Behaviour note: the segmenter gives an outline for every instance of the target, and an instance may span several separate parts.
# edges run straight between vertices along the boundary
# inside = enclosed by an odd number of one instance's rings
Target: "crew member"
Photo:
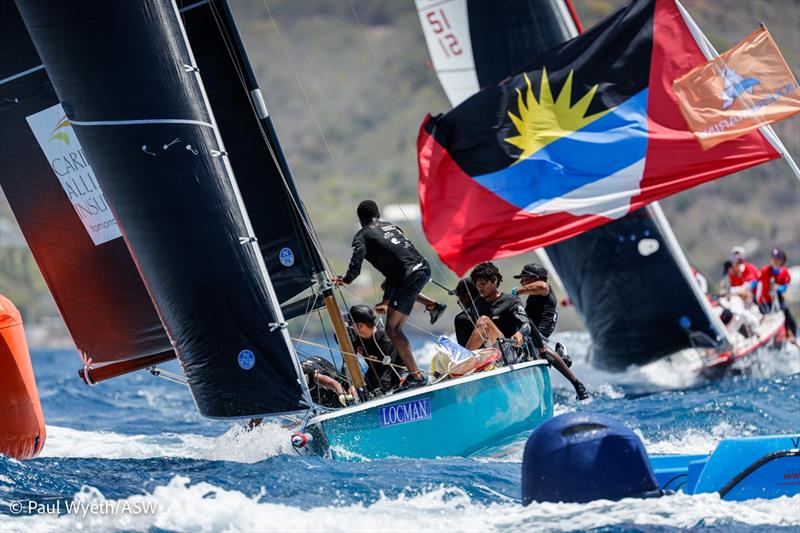
[[[481,297],[483,310],[486,314],[479,318],[466,346],[469,350],[475,350],[487,344],[492,345],[500,338],[510,339],[518,348],[523,345],[525,336],[529,335],[531,331],[530,323],[520,299],[516,295],[502,293],[498,288],[503,279],[498,268],[490,262],[485,262],[477,265],[470,274],[470,278],[476,287]]]
[[[770,263],[761,269],[759,278],[760,284],[758,298],[758,303],[762,313],[768,313],[773,305],[773,283],[775,284],[774,291],[778,305],[784,312],[787,335],[789,342],[795,342],[797,325],[794,318],[783,297],[791,280],[790,273],[785,266],[786,260],[786,254],[782,249],[774,248],[771,253]]]
[[[400,384],[400,378],[399,374],[392,365],[399,365],[400,361],[394,346],[383,329],[377,326],[376,315],[372,308],[366,305],[355,305],[350,308],[349,317],[353,328],[351,338],[353,345],[357,353],[364,357],[368,367],[365,377],[370,390],[388,393]]]
[[[458,300],[459,305],[462,310],[454,319],[454,327],[458,344],[466,347],[479,319],[482,314],[479,310],[479,306],[482,307],[483,301],[473,281],[469,278],[463,278],[457,283],[454,293]]]
[[[746,261],[745,253],[743,247],[739,246],[732,247],[730,259],[732,266],[728,272],[731,290],[731,294],[739,295],[748,303],[752,302],[752,296],[755,291],[759,277],[759,271],[753,264]]]
[[[321,406],[332,408],[347,406],[356,396],[356,390],[351,386],[346,391],[347,383],[340,377],[332,363],[319,356],[313,356],[301,361],[301,370],[305,376],[313,401]]]
[[[573,386],[580,401],[589,397],[585,387],[570,369],[562,356],[564,352],[563,345],[558,343],[555,350],[550,349],[546,342],[555,329],[558,318],[557,303],[555,296],[548,282],[548,272],[545,267],[537,263],[532,263],[524,266],[520,274],[513,277],[520,280],[521,286],[513,289],[512,294],[528,295],[525,306],[525,311],[531,323],[531,341],[537,349]]]
[[[402,388],[411,388],[425,385],[427,381],[418,368],[409,342],[402,328],[412,310],[415,301],[422,303],[430,314],[431,324],[435,323],[447,307],[421,294],[423,288],[431,278],[431,269],[426,259],[421,255],[398,227],[379,219],[380,213],[377,204],[371,200],[365,200],[358,205],[357,214],[362,228],[353,239],[353,252],[347,273],[333,280],[338,285],[349,284],[359,276],[364,258],[385,276],[383,301],[375,308],[379,313],[386,313],[386,332],[409,373]]]

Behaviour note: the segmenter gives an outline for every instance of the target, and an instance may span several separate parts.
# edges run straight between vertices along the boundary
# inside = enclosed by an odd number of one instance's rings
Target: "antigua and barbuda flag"
[[[425,118],[418,141],[420,179],[419,189],[425,234],[445,264],[460,275],[478,262],[514,255],[564,240],[620,217],[651,202],[705,182],[780,157],[762,135],[756,131],[703,151],[679,110],[672,81],[706,61],[673,0],[635,0],[587,32],[543,54],[519,72],[495,86],[487,87],[444,115]]]

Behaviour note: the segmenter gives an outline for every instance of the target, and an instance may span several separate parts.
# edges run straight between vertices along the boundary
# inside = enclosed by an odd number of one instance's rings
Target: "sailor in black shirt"
[[[343,407],[355,397],[355,390],[351,388],[348,395],[333,364],[319,356],[314,356],[301,361],[301,368],[307,382],[313,401],[318,404],[328,408]]]
[[[584,385],[577,378],[562,357],[563,350],[558,343],[555,351],[549,348],[546,343],[555,328],[558,316],[556,299],[547,281],[549,273],[545,267],[537,263],[532,263],[524,266],[520,274],[513,278],[521,280],[521,287],[516,287],[511,291],[515,294],[528,295],[525,307],[525,311],[531,322],[531,341],[539,351],[574,387],[579,400],[587,399],[589,397]]]
[[[397,387],[400,383],[400,376],[393,366],[401,364],[394,346],[383,329],[377,326],[375,312],[367,305],[354,305],[349,312],[349,318],[352,325],[351,336],[352,343],[356,352],[364,358],[368,366],[368,370],[365,376],[369,389],[374,392],[379,391],[385,394]]]
[[[454,293],[458,300],[459,306],[462,310],[454,319],[454,327],[457,341],[459,345],[466,347],[479,319],[484,313],[481,312],[484,306],[479,292],[470,278],[463,278],[457,283]]]
[[[522,346],[524,342],[524,337],[530,334],[530,322],[525,312],[521,301],[517,296],[502,293],[498,288],[503,279],[496,266],[489,262],[478,264],[472,271],[470,277],[482,297],[485,315],[480,317],[475,330],[466,347],[470,349],[475,349],[476,334],[481,336],[477,340],[493,343],[501,336],[512,340],[516,346]]]
[[[422,303],[431,315],[431,323],[435,322],[447,307],[423,295],[421,291],[431,278],[431,269],[426,259],[421,255],[398,227],[379,219],[380,214],[377,204],[371,200],[365,200],[359,204],[357,212],[362,228],[354,237],[352,257],[345,275],[333,280],[338,285],[349,284],[359,276],[364,258],[385,276],[383,302],[376,307],[377,312],[386,312],[386,331],[409,373],[404,384],[406,388],[426,385],[427,381],[418,368],[409,342],[402,329],[416,301]]]

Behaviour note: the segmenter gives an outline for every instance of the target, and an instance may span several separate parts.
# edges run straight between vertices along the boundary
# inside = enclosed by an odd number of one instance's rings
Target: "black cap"
[[[374,310],[370,307],[366,305],[355,305],[350,308],[349,312],[350,318],[353,323],[362,323],[370,326],[374,326],[376,322],[376,316]]]
[[[775,258],[783,262],[784,264],[786,261],[786,255],[784,251],[778,248],[773,248],[771,252],[771,257]]]
[[[530,278],[538,278],[542,280],[547,280],[548,276],[548,272],[545,267],[537,263],[531,263],[525,265],[519,275],[514,276],[515,279]]]
[[[372,200],[364,200],[357,206],[357,215],[362,225],[368,225],[373,219],[381,217],[377,203]]]

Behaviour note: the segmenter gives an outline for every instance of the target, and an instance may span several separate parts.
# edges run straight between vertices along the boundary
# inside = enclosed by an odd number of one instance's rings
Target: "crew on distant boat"
[[[328,408],[345,407],[357,396],[355,389],[347,384],[346,379],[338,373],[332,363],[319,356],[313,356],[301,361],[301,370],[305,376],[313,401],[317,404]],[[344,389],[349,386],[349,390]]]
[[[349,309],[349,318],[352,325],[351,341],[357,353],[364,357],[368,367],[365,377],[367,385],[372,392],[388,393],[400,385],[400,375],[392,365],[399,365],[400,363],[396,350],[383,328],[378,326],[374,310],[366,305],[355,305]]]
[[[454,293],[458,300],[459,305],[462,310],[454,319],[454,327],[457,341],[459,345],[466,347],[479,319],[482,314],[477,307],[483,303],[483,301],[473,281],[469,278],[463,278],[457,283]]]
[[[735,294],[741,297],[748,303],[753,301],[753,296],[759,276],[759,270],[751,263],[747,262],[743,247],[739,246],[732,247],[730,259],[731,266],[728,270],[731,294]]]
[[[431,324],[435,323],[447,307],[420,293],[431,277],[431,270],[427,261],[405,236],[400,228],[379,219],[380,213],[377,204],[371,200],[365,200],[358,205],[357,213],[362,229],[353,237],[353,252],[347,273],[334,279],[336,285],[349,284],[359,276],[364,258],[385,276],[383,301],[375,307],[377,312],[386,314],[386,331],[409,373],[403,384],[403,388],[411,388],[426,385],[427,381],[419,369],[407,338],[401,329],[411,313],[415,301],[423,304],[430,315]]]
[[[520,280],[521,286],[512,289],[512,294],[517,295],[528,294],[525,306],[525,312],[531,322],[531,332],[530,337],[533,344],[542,355],[573,385],[579,400],[587,399],[589,397],[585,387],[570,369],[571,361],[567,357],[562,343],[557,343],[555,350],[550,349],[546,342],[555,329],[558,318],[557,303],[555,296],[548,282],[548,272],[545,267],[537,263],[531,263],[524,266],[521,272],[513,278]]]
[[[760,270],[757,302],[763,314],[769,312],[773,307],[774,302],[782,310],[785,316],[785,324],[788,340],[795,343],[797,326],[794,317],[784,300],[784,295],[791,280],[790,273],[785,266],[786,260],[786,254],[782,249],[774,248],[771,253],[770,263]]]

